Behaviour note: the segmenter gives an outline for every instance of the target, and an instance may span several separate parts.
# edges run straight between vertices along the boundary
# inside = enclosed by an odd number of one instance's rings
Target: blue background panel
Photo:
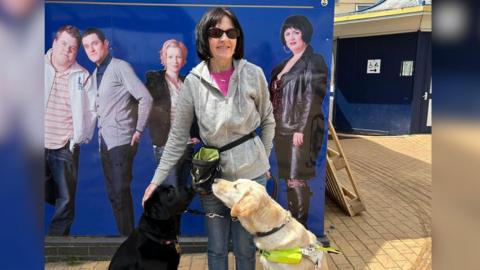
[[[161,69],[158,52],[165,40],[173,38],[184,42],[188,50],[187,62],[180,73],[186,75],[199,61],[196,55],[194,31],[196,23],[210,6],[191,6],[198,1],[162,1],[161,4],[174,4],[179,6],[154,6],[161,1],[145,0],[140,3],[133,1],[108,1],[115,4],[107,4],[99,1],[95,4],[82,3],[78,4],[53,2],[46,1],[45,10],[45,48],[50,48],[57,28],[66,24],[72,24],[83,30],[89,27],[96,27],[103,30],[110,42],[110,49],[113,56],[123,59],[131,64],[140,79],[144,81],[146,70]],[[279,30],[285,18],[293,14],[302,14],[308,17],[314,26],[314,33],[311,44],[315,51],[323,56],[329,67],[332,47],[333,13],[334,1],[329,1],[328,6],[322,7],[319,1],[263,1],[206,1],[201,4],[228,5],[232,4],[249,6],[231,8],[239,19],[245,34],[245,58],[262,68],[268,80],[273,67],[291,55],[284,50],[280,41]],[[106,194],[99,155],[96,133],[93,142],[81,147],[79,175],[76,204],[76,216],[72,229],[72,235],[117,235],[113,214]],[[134,163],[132,188],[136,221],[142,213],[141,200],[144,190],[152,178],[155,168],[150,136],[144,135],[141,141]],[[312,199],[309,223],[311,230],[318,235],[323,235],[324,209],[325,146],[317,162],[317,177],[311,184],[316,195]],[[195,236],[204,235],[204,222],[202,217],[185,214],[182,221],[182,236]],[[92,72],[94,68],[82,49],[78,55],[78,62]],[[286,190],[282,180],[279,202],[286,208]],[[45,222],[46,228],[53,212],[52,206],[45,206]],[[273,174],[277,171],[274,152],[270,158]],[[194,209],[201,209],[197,196],[190,207]],[[324,112],[328,112],[328,102],[323,102],[323,106]],[[285,8],[285,4],[297,6]]]

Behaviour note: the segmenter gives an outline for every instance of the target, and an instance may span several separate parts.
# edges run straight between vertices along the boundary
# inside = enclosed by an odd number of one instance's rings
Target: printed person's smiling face
[[[292,27],[285,30],[284,35],[285,42],[287,46],[293,53],[297,53],[303,51],[307,45],[303,40],[302,37],[302,32],[298,29]]]
[[[90,60],[98,65],[102,64],[101,63],[107,55],[109,51],[108,48],[109,44],[107,39],[106,41],[102,42],[97,35],[98,34],[93,33],[84,37],[83,36],[82,43],[84,48],[87,55]]]
[[[166,53],[166,57],[165,66],[166,70],[171,71],[178,74],[180,70],[183,66],[184,61],[181,49],[177,47],[168,47]]]
[[[75,62],[78,50],[77,40],[68,33],[64,31],[53,41],[52,50],[52,57],[56,60],[54,61],[64,67],[68,67]]]
[[[217,38],[211,37],[208,38],[210,51],[212,58],[232,59],[235,52],[237,42],[236,38],[232,39],[228,37],[226,33],[223,33],[221,37]],[[225,15],[215,27],[223,30],[227,30],[235,28],[230,18]]]

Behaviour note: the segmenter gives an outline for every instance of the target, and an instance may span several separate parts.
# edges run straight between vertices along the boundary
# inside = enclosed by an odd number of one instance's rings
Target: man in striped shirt
[[[44,134],[46,181],[52,183],[54,188],[54,199],[55,210],[49,228],[49,235],[69,235],[74,218],[75,206],[75,195],[77,180],[79,149],[78,145],[89,142],[93,135],[95,125],[94,102],[94,93],[90,88],[91,84],[88,72],[76,62],[77,53],[81,43],[81,36],[79,31],[76,27],[68,25],[60,27],[55,36],[52,47],[45,56],[45,89],[44,112]]]

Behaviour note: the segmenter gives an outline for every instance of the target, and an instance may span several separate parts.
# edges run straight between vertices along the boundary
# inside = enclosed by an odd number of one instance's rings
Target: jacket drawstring
[[[236,97],[237,103],[237,107],[239,108],[239,112],[242,113],[242,108],[240,100],[242,96],[243,95],[240,95],[239,83],[240,81],[240,73],[238,69],[237,69],[236,88],[236,93],[237,99]],[[243,101],[242,103],[244,103]]]

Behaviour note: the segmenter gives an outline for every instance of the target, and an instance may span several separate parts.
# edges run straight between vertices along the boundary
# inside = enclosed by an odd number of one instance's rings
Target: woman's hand
[[[194,137],[192,138],[190,138],[187,143],[188,144],[192,144],[194,145],[199,143],[200,141],[198,138]]]
[[[148,200],[154,191],[154,190],[159,186],[153,183],[150,183],[148,187],[146,189],[144,193],[144,195],[142,199],[142,209],[144,206],[144,204],[146,200]]]
[[[293,135],[293,139],[292,141],[293,145],[299,147],[303,145],[303,141],[304,135],[303,133],[295,132]]]

